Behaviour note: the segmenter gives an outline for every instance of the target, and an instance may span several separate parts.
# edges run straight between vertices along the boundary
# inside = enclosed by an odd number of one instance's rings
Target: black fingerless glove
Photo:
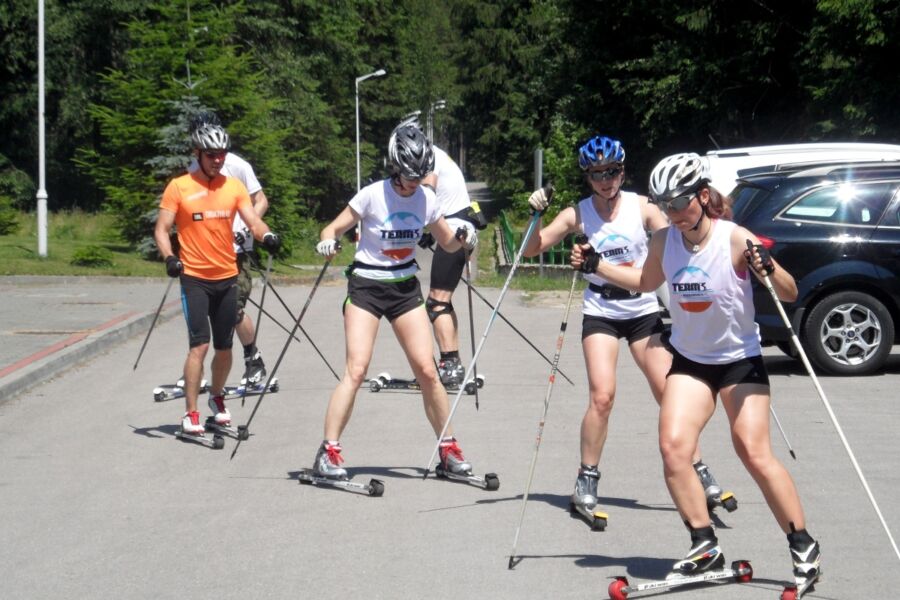
[[[276,234],[271,232],[267,232],[263,237],[262,244],[267,251],[273,254],[277,253],[281,245],[280,237]]]
[[[580,271],[586,274],[595,274],[602,256],[592,250],[585,253],[584,259],[580,267]]]
[[[421,236],[417,243],[420,248],[426,249],[431,248],[435,243],[435,239],[433,235],[429,232],[424,232]]]
[[[182,274],[183,270],[183,264],[175,255],[170,255],[165,259],[166,271],[169,277],[176,278]]]
[[[748,252],[746,253],[748,262],[752,268],[753,255],[752,250],[756,250],[760,258],[762,264],[764,275],[771,275],[775,270],[774,262],[768,249],[762,245],[754,245],[748,241],[747,244],[748,248]]]

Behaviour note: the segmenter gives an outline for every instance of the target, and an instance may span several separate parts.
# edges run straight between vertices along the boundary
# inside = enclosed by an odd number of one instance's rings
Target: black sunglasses
[[[657,203],[662,210],[669,212],[678,212],[682,211],[689,206],[693,199],[698,196],[695,191],[694,193],[676,197],[670,200],[657,200]]]
[[[588,176],[591,180],[596,181],[604,181],[615,177],[622,173],[623,169],[622,167],[613,167],[608,169],[600,171],[592,171],[588,172]]]

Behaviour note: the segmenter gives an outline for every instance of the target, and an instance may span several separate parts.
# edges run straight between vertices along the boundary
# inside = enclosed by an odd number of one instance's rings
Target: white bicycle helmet
[[[393,173],[409,179],[421,179],[433,171],[435,166],[435,158],[432,145],[420,129],[412,125],[400,125],[392,133],[389,141],[388,154]]]
[[[655,201],[672,199],[697,190],[705,183],[709,182],[707,165],[704,158],[695,153],[682,153],[667,157],[658,163],[651,173],[649,185],[650,195]]]
[[[201,150],[228,150],[230,147],[230,139],[224,128],[219,125],[212,125],[208,124],[200,127],[191,134],[191,137],[194,148]]]

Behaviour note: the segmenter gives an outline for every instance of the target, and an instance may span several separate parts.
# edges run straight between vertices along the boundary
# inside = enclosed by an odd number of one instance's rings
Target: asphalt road
[[[617,402],[601,467],[600,495],[611,520],[606,532],[594,532],[566,511],[578,462],[578,432],[588,393],[579,346],[580,319],[575,309],[559,363],[576,385],[556,380],[517,554],[523,559],[512,571],[507,568],[548,381],[549,366],[499,319],[493,324],[478,365],[487,380],[476,412],[472,397],[463,396],[454,422],[462,448],[479,473],[495,471],[502,482],[497,492],[421,476],[435,444],[416,393],[361,390],[343,441],[346,464],[357,481],[384,480],[384,497],[374,498],[299,484],[295,473],[310,465],[321,438],[325,406],[336,379],[306,341],[291,344],[279,369],[280,391],[265,397],[234,460],[229,460],[235,440],[219,452],[173,438],[183,410],[181,401],[153,402],[152,389],[179,374],[187,348],[182,319],[165,319],[152,336],[137,372],[131,370],[146,330],[136,331],[27,391],[0,401],[0,595],[4,598],[532,598],[604,598],[612,576],[627,575],[633,582],[662,577],[690,542],[664,486],[656,443],[656,410],[646,385],[623,346],[621,351]],[[812,534],[822,542],[825,577],[809,599],[894,598],[900,582],[895,555],[824,408],[802,366],[773,351],[767,354],[776,411],[799,459],[794,462],[774,425],[773,444],[797,481]],[[703,455],[722,485],[736,494],[740,509],[714,518],[727,560],[750,559],[755,571],[752,583],[682,590],[679,598],[775,599],[791,573],[787,545],[759,492],[734,455],[721,409],[702,436]],[[863,378],[820,378],[889,526],[900,535],[900,511],[892,492],[899,491],[900,359],[895,355],[882,375]],[[549,356],[553,355],[566,294],[531,299],[510,291],[500,310]],[[342,371],[341,283],[329,283],[318,290],[303,325],[335,370]],[[382,323],[370,372],[406,376],[410,371],[387,323]],[[269,321],[262,322],[260,344],[269,367],[274,365],[287,336]],[[37,328],[44,322],[26,304],[15,321],[5,313],[3,330]],[[165,281],[135,291],[145,300],[134,302],[141,315],[156,309]],[[296,315],[310,293],[309,285],[277,287]],[[102,303],[105,297],[89,280],[71,283],[68,291]],[[454,299],[463,327],[464,357],[469,357],[465,294],[461,288]],[[246,422],[257,399],[229,403],[237,424]],[[476,341],[481,339],[490,311],[476,299]],[[270,295],[265,304],[283,324],[291,319]],[[500,290],[483,290],[493,302]]]

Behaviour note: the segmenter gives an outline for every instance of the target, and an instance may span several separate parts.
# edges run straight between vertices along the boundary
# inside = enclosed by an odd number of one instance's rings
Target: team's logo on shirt
[[[415,245],[420,237],[424,224],[418,216],[411,212],[404,211],[389,214],[381,225],[382,254],[396,260],[402,260],[407,258],[415,252]]]
[[[598,241],[596,250],[601,256],[603,260],[615,264],[625,266],[633,266],[634,262],[631,249],[631,240],[625,236],[616,233],[603,237]]]
[[[671,286],[671,294],[685,312],[698,313],[706,311],[712,304],[713,291],[708,286],[710,275],[700,268],[695,266],[687,266],[675,272]]]

